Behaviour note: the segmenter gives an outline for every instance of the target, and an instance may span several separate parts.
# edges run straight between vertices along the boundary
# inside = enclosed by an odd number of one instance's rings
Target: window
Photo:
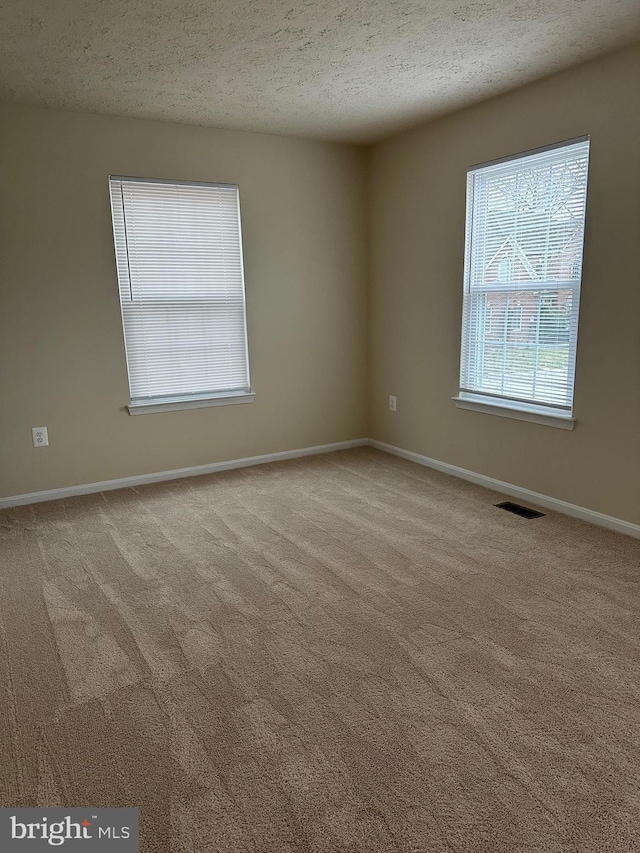
[[[247,344],[245,303],[238,187],[232,185],[202,184],[118,177],[109,178],[115,248],[131,399],[130,414],[171,409],[251,401]]]
[[[507,312],[506,327],[507,335],[513,335],[522,332],[522,324],[523,310],[521,304],[516,304],[514,305],[510,305]]]
[[[498,270],[498,281],[505,282],[510,280],[513,278],[512,259],[505,255],[500,260]]]
[[[468,174],[464,296],[460,383],[458,405],[572,428],[573,394],[586,201],[589,141],[585,138],[496,163],[472,168]]]
[[[492,334],[494,320],[493,313],[493,308],[491,304],[487,303],[485,307],[485,334],[489,335]]]

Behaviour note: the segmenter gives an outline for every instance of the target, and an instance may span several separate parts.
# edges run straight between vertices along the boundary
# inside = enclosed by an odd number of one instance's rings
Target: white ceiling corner
[[[375,141],[404,127],[478,101],[640,39],[640,0],[497,0],[479,3],[466,0],[326,0],[319,2],[281,0],[0,0],[0,98],[87,111],[362,143]]]

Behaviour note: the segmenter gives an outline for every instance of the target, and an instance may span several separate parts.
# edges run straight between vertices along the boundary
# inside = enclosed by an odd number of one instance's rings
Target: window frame
[[[111,210],[115,256],[119,287],[119,302],[129,390],[129,402],[126,408],[130,415],[138,415],[198,408],[240,404],[253,402],[256,396],[251,387],[246,290],[245,279],[239,185],[229,183],[180,180],[134,176],[109,175]],[[122,182],[195,187],[232,189],[236,190],[238,214],[238,235],[241,285],[241,294],[236,302],[242,307],[247,381],[247,390],[205,391],[145,398],[133,398],[131,391],[131,378],[124,307],[121,296],[120,269],[112,182]],[[128,264],[129,236],[123,207],[123,223]],[[217,296],[207,300],[208,304],[218,301],[228,304],[229,300],[221,300]]]
[[[452,398],[456,407],[569,430],[574,429],[576,421],[574,414],[575,380],[578,322],[586,222],[590,137],[585,135],[469,167],[467,174],[467,182],[464,271],[462,334],[460,357],[460,382],[458,394]],[[499,280],[471,285],[471,266],[473,233],[476,217],[473,174],[482,169],[524,159],[539,154],[575,145],[580,143],[587,143],[587,165],[584,215],[578,279],[561,280],[548,279],[528,282]],[[516,290],[520,292],[539,292],[538,321],[544,291],[554,290],[553,284],[556,290],[570,290],[573,304],[577,305],[569,331],[569,373],[573,378],[574,384],[570,407],[523,399],[510,399],[499,394],[493,395],[485,391],[466,389],[463,384],[463,360],[465,353],[465,337],[468,333],[466,312],[471,310],[471,300],[493,292],[509,294]],[[483,321],[481,333],[484,337],[488,333],[487,324]],[[507,321],[508,304],[505,308],[505,325]]]

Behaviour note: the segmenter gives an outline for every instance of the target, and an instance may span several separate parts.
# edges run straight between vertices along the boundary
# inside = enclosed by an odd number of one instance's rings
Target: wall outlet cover
[[[49,445],[48,432],[47,427],[33,427],[32,430],[32,439],[34,447],[44,447]]]

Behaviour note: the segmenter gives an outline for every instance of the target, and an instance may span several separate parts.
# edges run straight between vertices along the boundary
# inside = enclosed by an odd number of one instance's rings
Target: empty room
[[[0,14],[0,852],[57,850],[126,853],[638,853],[640,845],[640,5],[637,0],[287,2],[283,0],[6,0]]]

